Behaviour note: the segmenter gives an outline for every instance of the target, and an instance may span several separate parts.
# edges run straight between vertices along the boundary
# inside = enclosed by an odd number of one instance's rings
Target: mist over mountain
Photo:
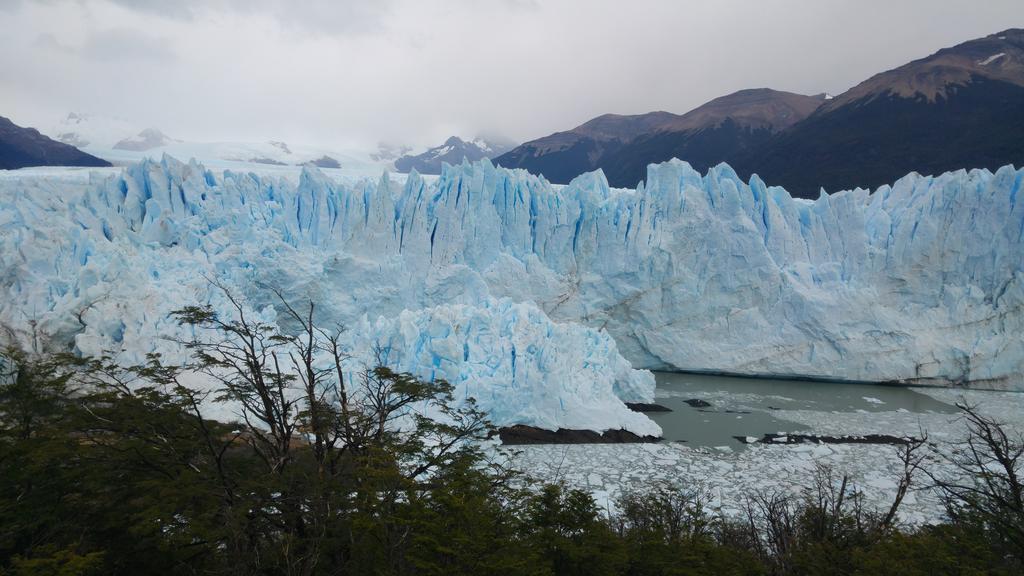
[[[145,151],[164,146],[176,141],[155,128],[148,128],[143,130],[134,136],[120,140],[113,147],[113,149],[135,151]]]

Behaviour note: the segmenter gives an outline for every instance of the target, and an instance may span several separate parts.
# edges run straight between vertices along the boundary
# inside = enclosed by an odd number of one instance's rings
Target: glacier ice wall
[[[1024,202],[1017,202],[1024,170],[962,171],[935,177],[912,175],[872,193],[854,189],[803,202],[754,178],[746,184],[725,164],[701,175],[679,160],[650,166],[646,183],[636,190],[610,189],[601,172],[585,174],[561,188],[524,172],[497,168],[486,161],[447,168],[436,181],[413,174],[400,186],[384,175],[379,181],[343,185],[308,167],[296,183],[234,171],[219,174],[165,157],[131,166],[119,176],[67,183],[40,177],[0,180],[0,322],[23,341],[44,333],[87,354],[113,348],[127,360],[154,349],[174,355],[175,326],[166,313],[186,303],[215,301],[207,276],[243,291],[252,308],[274,319],[271,285],[294,297],[315,299],[326,318],[354,327],[354,349],[385,340],[394,348],[394,362],[425,377],[444,376],[487,405],[497,422],[600,428],[623,427],[648,434],[654,424],[627,411],[621,401],[651,399],[654,381],[644,367],[875,381],[901,381],[1024,389],[1024,239]]]
[[[548,428],[627,429],[642,435],[660,435],[660,427],[622,402],[653,400],[654,378],[650,371],[633,369],[606,331],[571,322],[555,322],[533,302],[493,297],[479,273],[464,264],[430,265],[428,239],[426,262],[415,262],[413,249],[394,233],[397,188],[387,179],[354,187],[341,186],[315,170],[304,171],[297,186],[284,179],[267,179],[251,174],[214,174],[199,166],[166,159],[129,166],[121,176],[78,182],[38,177],[0,180],[0,324],[8,337],[36,347],[69,345],[84,355],[113,352],[122,363],[142,363],[149,352],[159,352],[172,361],[185,361],[187,352],[177,343],[194,335],[169,317],[170,312],[189,304],[206,303],[230,317],[232,304],[209,282],[212,278],[244,298],[250,318],[273,325],[279,321],[273,288],[295,299],[316,301],[322,326],[345,325],[344,340],[353,357],[348,368],[358,371],[381,350],[388,365],[427,378],[443,377],[455,385],[456,398],[473,397],[497,425],[520,423]]]

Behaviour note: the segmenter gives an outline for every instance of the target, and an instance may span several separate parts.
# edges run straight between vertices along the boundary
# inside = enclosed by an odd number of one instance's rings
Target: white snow
[[[432,157],[435,158],[441,157],[447,154],[452,151],[454,147],[449,145],[445,145],[432,151]]]
[[[1004,52],[999,52],[1001,53],[994,54],[983,60],[977,63],[981,66],[985,66],[1006,55]]]
[[[55,125],[42,130],[46,135],[77,147],[86,152],[121,166],[137,163],[145,159],[159,160],[165,154],[180,158],[198,158],[208,168],[222,170],[241,170],[251,165],[275,167],[269,164],[252,163],[252,159],[269,159],[292,167],[326,156],[336,159],[347,173],[357,172],[363,177],[377,178],[383,170],[392,168],[391,158],[383,158],[372,152],[351,144],[341,144],[325,146],[275,141],[256,142],[236,141],[216,141],[210,142],[167,139],[163,145],[142,151],[117,149],[115,145],[122,141],[141,141],[145,127],[120,118],[84,113],[72,113]]]
[[[139,133],[146,126],[140,126],[122,118],[78,112],[69,114],[51,127],[39,129],[45,134],[62,142],[84,149],[112,149],[115,144],[123,139],[131,137]]]
[[[490,143],[485,140],[481,138],[474,138],[470,143],[478,148],[485,153],[489,153],[493,151]]]

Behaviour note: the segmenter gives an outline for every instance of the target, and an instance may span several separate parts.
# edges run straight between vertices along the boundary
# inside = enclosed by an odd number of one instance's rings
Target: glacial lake
[[[698,374],[655,372],[657,386],[655,402],[673,411],[646,413],[662,427],[665,440],[671,442],[683,442],[692,447],[728,447],[734,450],[741,450],[745,445],[733,436],[761,437],[767,433],[796,433],[809,428],[805,425],[785,419],[788,411],[807,411],[823,413],[896,412],[952,414],[957,411],[956,407],[916,391],[912,387],[803,380],[747,378]],[[692,407],[685,400],[701,400],[711,405],[706,407]],[[880,434],[886,434],[888,430],[876,430]]]

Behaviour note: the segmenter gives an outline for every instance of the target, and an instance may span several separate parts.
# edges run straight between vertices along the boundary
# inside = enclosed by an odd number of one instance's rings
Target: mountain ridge
[[[801,197],[815,198],[822,188],[833,191],[858,187],[874,188],[910,172],[936,174],[962,168],[994,168],[1024,162],[1024,84],[1024,29],[1010,29],[957,44],[872,76],[842,94],[806,96],[767,89],[743,90],[714,99],[682,115],[660,112],[630,116],[602,115],[570,130],[531,140],[494,160],[502,166],[541,173],[552,182],[565,183],[581,173],[602,168],[611,186],[633,187],[646,176],[646,165],[677,157],[702,170],[726,161],[745,179],[754,174]],[[611,122],[619,127],[618,131],[594,129]]]
[[[721,151],[730,153],[761,141],[807,116],[825,101],[825,94],[809,96],[765,88],[740,90],[714,99],[683,114],[660,111],[637,115],[603,114],[568,131],[558,132],[523,144],[494,160],[503,166],[540,172],[554,182],[565,183],[581,173],[601,168],[614,186],[632,186],[644,177],[647,164],[667,160],[674,156],[684,158],[701,171],[723,160]],[[691,150],[712,150],[711,154],[689,154]]]
[[[0,169],[14,169],[37,166],[70,166],[103,167],[112,166],[109,162],[83,152],[72,146],[47,137],[34,128],[19,126],[7,118],[0,116]]]
[[[1010,29],[949,47],[890,70],[876,74],[834,98],[799,123],[755,149],[750,149],[729,159],[732,166],[745,178],[754,173],[799,195],[814,198],[822,188],[829,191],[859,187],[874,188],[907,173],[937,174],[962,168],[997,168],[1005,164],[1024,164],[1024,82],[1024,29]]]
[[[395,159],[393,163],[397,171],[405,173],[414,170],[422,174],[440,174],[443,163],[458,164],[464,159],[475,161],[485,158],[494,158],[502,154],[515,145],[496,139],[487,139],[480,137],[468,141],[456,136],[450,136],[442,145],[433,147],[419,154],[405,154]]]

